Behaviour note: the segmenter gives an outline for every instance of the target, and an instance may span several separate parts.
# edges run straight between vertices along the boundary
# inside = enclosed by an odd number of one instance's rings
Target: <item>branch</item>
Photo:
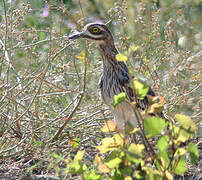
[[[69,116],[67,118],[63,124],[53,137],[53,139],[52,137],[49,141],[48,139],[48,142],[55,142],[58,138],[60,134],[61,134],[65,127],[72,118],[75,113],[80,105],[81,102],[84,96],[86,88],[86,81],[87,67],[88,57],[87,55],[88,51],[87,47],[87,43],[85,40],[85,60],[84,71],[83,86],[82,91],[80,93],[80,97],[76,105]]]

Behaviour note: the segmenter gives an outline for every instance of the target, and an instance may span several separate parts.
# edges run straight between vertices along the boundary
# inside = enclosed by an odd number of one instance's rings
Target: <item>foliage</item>
[[[186,122],[184,121],[180,126],[172,124],[166,130],[169,134],[161,136],[156,143],[156,147],[152,147],[152,155],[148,149],[148,145],[143,144],[129,143],[128,139],[125,135],[120,133],[116,133],[111,137],[107,137],[103,139],[101,145],[96,147],[99,151],[99,153],[95,155],[94,163],[94,167],[88,167],[82,160],[84,156],[85,151],[78,151],[73,160],[70,159],[66,160],[67,164],[67,168],[65,168],[65,172],[75,174],[81,174],[84,180],[93,179],[121,179],[119,180],[126,179],[169,179],[169,180],[173,179],[173,174],[182,175],[187,171],[187,162],[186,155],[189,154],[191,159],[192,164],[196,162],[198,158],[198,151],[195,144],[191,142],[188,146],[184,145],[185,141],[181,140],[178,141],[178,136],[176,136],[174,128],[179,128],[181,131]],[[145,128],[145,133],[150,135],[148,139],[152,137],[158,137],[158,135],[162,134],[165,129],[165,125],[159,128],[156,127],[159,125],[153,125],[154,121],[162,122],[162,118],[153,117],[144,125],[151,128]],[[193,136],[193,132],[189,132],[186,141],[187,143],[192,136]],[[183,120],[186,116],[178,114],[178,120]],[[101,129],[105,132],[109,132],[110,130],[106,131],[106,125]],[[109,123],[111,126],[115,126],[110,120]],[[157,148],[158,150],[154,152],[153,148]],[[109,155],[105,156],[106,152]],[[193,123],[194,125],[193,121],[189,121]]]

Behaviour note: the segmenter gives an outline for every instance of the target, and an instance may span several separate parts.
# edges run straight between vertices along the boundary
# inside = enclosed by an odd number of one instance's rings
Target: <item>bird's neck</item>
[[[116,78],[117,82],[125,84],[126,83],[128,84],[130,80],[128,67],[127,66],[125,63],[126,62],[118,61],[116,59],[116,55],[119,53],[114,44],[109,44],[101,45],[100,43],[99,47],[103,60],[103,76],[106,82],[107,81],[110,85],[108,86],[111,86],[112,81],[110,80],[116,80],[113,78]],[[106,86],[106,83],[105,84]]]
[[[115,46],[114,43],[102,43],[104,44],[99,44],[99,50],[102,56],[103,60],[103,70],[108,70],[106,69],[112,68],[117,65],[116,55],[118,54],[118,51]]]

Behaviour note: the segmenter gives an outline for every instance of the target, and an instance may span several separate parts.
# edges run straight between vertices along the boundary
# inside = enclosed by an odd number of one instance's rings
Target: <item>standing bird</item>
[[[118,130],[122,131],[129,125],[133,127],[137,127],[138,123],[137,118],[137,113],[135,113],[134,109],[129,102],[125,101],[120,103],[113,109],[112,105],[114,98],[114,96],[122,92],[125,92],[129,101],[131,102],[135,101],[134,93],[130,87],[130,79],[128,67],[126,66],[125,62],[116,60],[116,55],[119,53],[115,46],[114,41],[112,34],[108,28],[105,24],[95,23],[90,23],[85,26],[82,32],[78,32],[69,36],[69,39],[83,39],[83,38],[94,41],[97,44],[103,60],[103,72],[99,83],[99,87],[101,91],[101,95],[103,100],[111,109],[114,115],[114,120]],[[142,100],[138,100],[138,108],[145,109],[148,105],[148,100],[147,96]],[[147,95],[155,96],[155,94],[150,87]]]

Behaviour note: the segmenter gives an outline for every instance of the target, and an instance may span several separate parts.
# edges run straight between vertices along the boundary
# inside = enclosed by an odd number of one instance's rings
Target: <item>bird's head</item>
[[[110,31],[107,26],[108,25],[97,23],[89,23],[91,24],[87,24],[84,28],[83,31],[74,33],[69,36],[69,39],[80,39],[84,38],[90,40],[92,40],[98,44],[114,43],[113,38],[113,37]]]

